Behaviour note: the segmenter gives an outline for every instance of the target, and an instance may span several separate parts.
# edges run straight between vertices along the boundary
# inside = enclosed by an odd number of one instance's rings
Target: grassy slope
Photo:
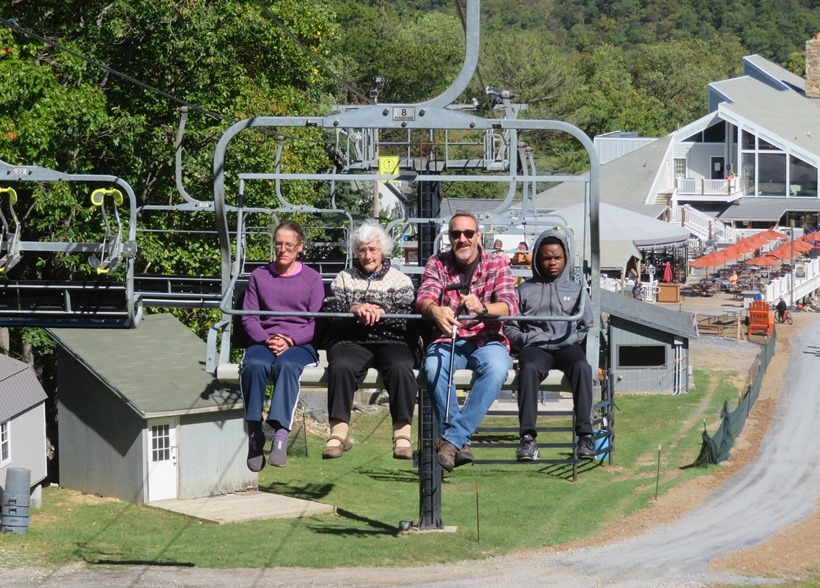
[[[286,469],[266,468],[260,476],[260,489],[335,504],[339,515],[263,521],[217,526],[148,507],[83,496],[53,487],[44,492],[44,509],[34,512],[27,535],[4,535],[0,564],[58,564],[70,562],[171,564],[209,567],[407,565],[480,558],[520,549],[544,547],[591,535],[649,503],[654,498],[658,450],[661,446],[661,493],[691,477],[708,474],[707,469],[679,469],[693,461],[699,450],[703,419],[714,432],[723,399],[735,399],[738,391],[725,383],[728,379],[696,370],[694,390],[683,396],[618,396],[616,455],[614,466],[585,465],[576,483],[568,481],[568,471],[559,467],[476,466],[460,468],[445,477],[442,518],[445,524],[458,526],[458,533],[397,535],[398,521],[418,519],[418,480],[410,464],[391,459],[389,420],[383,411],[360,414],[352,426],[357,443],[341,460],[321,461],[322,440],[308,435],[308,457],[298,440]],[[476,492],[480,507],[480,544],[477,540]]]

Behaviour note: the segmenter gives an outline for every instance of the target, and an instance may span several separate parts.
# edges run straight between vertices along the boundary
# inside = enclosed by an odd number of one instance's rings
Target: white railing
[[[787,275],[773,280],[766,286],[765,299],[768,303],[776,302],[782,295],[785,301],[791,304],[792,300],[796,301],[820,288],[820,258],[815,258],[810,261],[804,262],[797,262],[792,270],[792,275]]]
[[[657,300],[657,296],[659,292],[658,281],[657,279],[647,282],[642,283],[644,290],[644,301],[650,303],[655,303]]]
[[[739,177],[734,177],[730,179],[707,179],[703,178],[699,179],[685,178],[678,177],[675,180],[676,189],[679,194],[694,195],[730,195],[737,191],[740,184]]]
[[[615,293],[619,293],[621,290],[621,284],[620,280],[618,280],[604,276],[600,276],[600,287],[605,290]]]
[[[713,239],[723,243],[733,243],[738,240],[740,236],[738,231],[706,214],[699,211],[693,208],[689,205],[671,207],[671,215],[670,222],[683,226],[689,229],[703,240]]]

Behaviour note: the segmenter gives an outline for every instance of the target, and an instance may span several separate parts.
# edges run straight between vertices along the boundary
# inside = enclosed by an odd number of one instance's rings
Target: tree
[[[194,105],[183,143],[185,188],[195,199],[211,200],[213,147],[228,125],[239,119],[259,115],[315,114],[332,101],[327,96],[336,89],[327,74],[255,3],[233,0],[205,3],[188,0],[42,0],[12,3],[1,16],[54,43],[50,44],[8,26],[0,26],[0,139],[0,159],[14,164],[43,166],[69,173],[90,173],[120,176],[134,188],[141,206],[181,203],[175,183],[174,153],[180,100]],[[212,213],[185,214],[161,211],[143,215],[140,228],[165,231],[140,233],[135,263],[138,272],[151,270],[162,274],[213,275],[219,268]],[[74,184],[20,184],[18,209],[24,240],[100,240],[102,221],[88,206],[88,194]],[[328,61],[328,41],[334,37],[335,26],[327,6],[295,0],[279,0],[268,8],[312,53]],[[227,156],[232,170],[263,171],[272,169],[279,138],[272,132],[248,132],[232,143]],[[49,279],[80,278],[92,272],[84,256],[26,256],[9,277]],[[55,390],[47,380],[55,367],[44,332],[29,329],[12,332],[9,352],[34,364],[51,395]],[[287,169],[319,169],[328,163],[325,147],[308,129],[294,130],[284,164]],[[212,310],[180,311],[193,329],[202,334],[213,319]],[[260,206],[275,206],[271,188],[253,187],[247,197]],[[289,189],[291,201],[309,201],[320,196],[315,185]],[[156,89],[144,87],[69,53],[76,53]],[[229,189],[236,194],[237,177],[229,175]],[[188,231],[201,231],[202,238],[193,238]]]
[[[334,43],[335,54],[345,56],[340,60],[343,74],[357,87],[369,90],[373,76],[383,76],[386,82],[379,90],[378,102],[416,102],[430,99],[445,90],[457,76],[463,62],[464,52],[464,35],[458,18],[438,12],[399,11],[387,6],[374,7],[353,3],[342,3],[337,6],[340,22],[338,42]]]
[[[641,131],[653,134],[665,134],[706,114],[707,110],[707,85],[711,82],[739,75],[742,49],[737,39],[729,37],[711,41],[694,40],[660,43],[639,47],[632,69],[633,83],[645,104],[654,99],[662,108],[661,119]]]
[[[542,31],[527,30],[520,32],[511,32],[489,35],[483,42],[479,66],[484,84],[511,91],[514,102],[528,105],[527,118],[563,119],[568,113],[562,110],[562,97],[573,92],[578,84],[571,66],[573,57],[552,44]],[[474,79],[469,90],[480,97],[483,91],[478,80]]]

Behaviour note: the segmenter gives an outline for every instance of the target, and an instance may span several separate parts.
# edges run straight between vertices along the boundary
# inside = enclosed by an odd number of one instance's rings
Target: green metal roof
[[[146,417],[154,417],[225,410],[241,406],[241,394],[237,386],[220,383],[211,375],[203,372],[206,344],[171,314],[146,315],[136,329],[54,329],[48,330],[60,346],[84,364],[137,412]]]

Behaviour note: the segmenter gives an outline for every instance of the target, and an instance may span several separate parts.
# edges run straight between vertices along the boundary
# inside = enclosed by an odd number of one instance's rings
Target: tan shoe
[[[322,459],[333,459],[341,457],[343,453],[351,449],[352,447],[352,443],[348,437],[343,439],[340,437],[332,434],[327,441],[334,440],[339,441],[340,445],[330,446],[325,447],[322,453]]]
[[[393,458],[403,460],[411,460],[413,456],[412,442],[410,438],[406,436],[400,435],[393,438]],[[396,442],[400,440],[407,441],[410,445],[410,447],[397,447]]]

